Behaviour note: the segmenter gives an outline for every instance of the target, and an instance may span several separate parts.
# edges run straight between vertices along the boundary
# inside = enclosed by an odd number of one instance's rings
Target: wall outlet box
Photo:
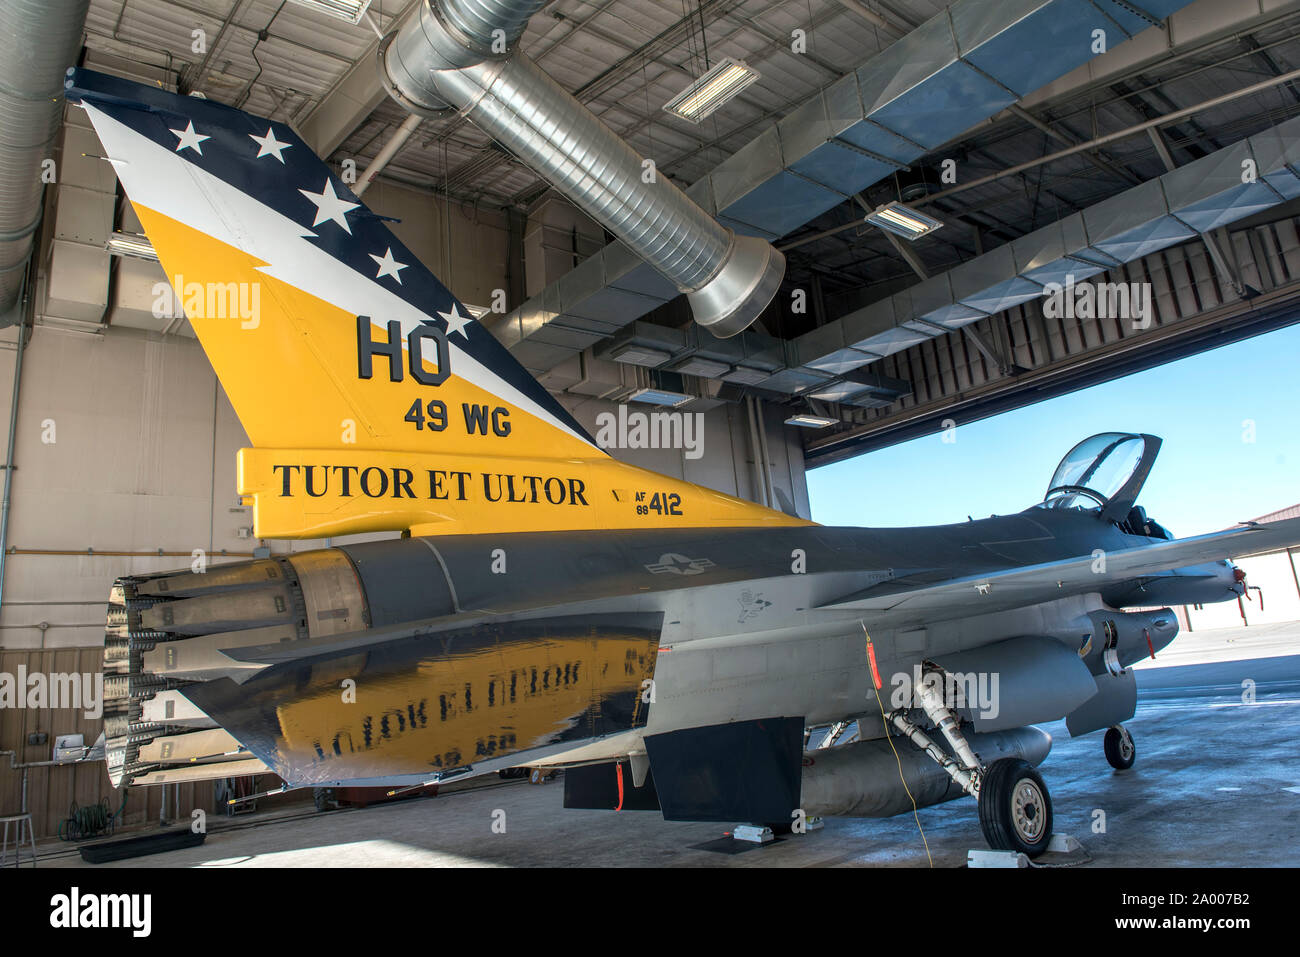
[[[56,735],[53,757],[54,762],[67,763],[79,760],[85,756],[86,751],[83,734]]]

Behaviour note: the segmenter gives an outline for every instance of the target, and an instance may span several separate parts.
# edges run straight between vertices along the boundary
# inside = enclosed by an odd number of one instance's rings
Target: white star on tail
[[[312,193],[302,189],[298,191],[318,207],[312,226],[318,226],[326,221],[332,220],[351,235],[351,231],[346,219],[346,212],[357,207],[361,204],[344,201],[339,198],[335,192],[331,182],[328,178],[323,189],[320,193]]]
[[[169,130],[178,137],[179,141],[176,147],[176,153],[188,148],[193,148],[197,154],[202,155],[201,142],[207,140],[211,136],[197,134],[191,120],[184,131],[174,129]]]
[[[267,134],[261,137],[249,133],[249,137],[259,144],[259,151],[255,158],[260,158],[264,156],[273,156],[283,164],[285,162],[282,153],[284,149],[289,148],[291,144],[279,141],[275,138],[272,127],[268,126]]]
[[[453,309],[449,312],[440,312],[437,314],[446,320],[447,324],[447,336],[458,332],[467,341],[468,337],[465,328],[474,319],[460,314],[458,305],[453,302]]]
[[[401,285],[400,269],[408,268],[408,264],[398,263],[393,257],[390,246],[383,257],[372,254],[368,254],[379,266],[376,279],[386,276],[391,276]]]

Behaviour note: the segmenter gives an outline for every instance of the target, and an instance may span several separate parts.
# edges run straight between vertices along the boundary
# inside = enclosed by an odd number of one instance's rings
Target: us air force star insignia
[[[686,556],[676,553],[666,553],[661,555],[657,563],[647,563],[644,567],[653,574],[699,575],[716,564],[709,559],[691,559]]]
[[[748,618],[754,618],[773,603],[761,598],[761,592],[756,593],[746,588],[741,594],[738,600],[742,608],[738,621],[742,623]]]
[[[187,148],[192,148],[197,154],[202,155],[201,143],[211,137],[197,134],[191,119],[184,131],[175,129],[169,130],[180,139],[175,152],[179,152]]]
[[[401,285],[400,270],[408,268],[408,264],[403,264],[396,261],[389,247],[382,258],[373,254],[368,254],[378,265],[379,269],[376,278],[387,276],[392,277]]]
[[[259,144],[259,150],[255,158],[260,158],[266,156],[273,156],[283,164],[285,162],[282,153],[284,149],[290,148],[291,144],[276,140],[272,128],[268,126],[267,134],[261,137],[254,134],[249,134],[250,138]]]
[[[464,328],[473,320],[469,317],[460,314],[458,305],[454,303],[451,311],[438,313],[447,323],[447,335],[458,333],[467,340],[468,338]]]
[[[321,193],[312,193],[302,189],[298,191],[318,208],[312,226],[315,227],[327,221],[333,221],[350,234],[351,230],[346,218],[346,212],[361,205],[340,199],[335,192],[331,181],[327,179]]]

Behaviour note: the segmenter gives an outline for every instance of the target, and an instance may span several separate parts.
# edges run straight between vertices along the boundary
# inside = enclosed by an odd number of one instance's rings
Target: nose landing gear
[[[1116,725],[1109,728],[1105,735],[1103,745],[1106,758],[1112,767],[1118,770],[1127,770],[1133,766],[1136,756],[1136,748],[1130,732],[1122,725]]]

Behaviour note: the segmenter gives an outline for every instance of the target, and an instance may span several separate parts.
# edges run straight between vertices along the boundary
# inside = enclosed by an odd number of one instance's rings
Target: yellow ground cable
[[[907,785],[898,753],[892,742],[892,736],[879,691],[878,677],[874,665],[873,644],[864,622],[859,622],[866,636],[868,656],[873,663],[872,670],[872,685],[881,715],[885,737],[894,755],[899,772],[901,782],[912,805],[914,820],[921,835],[926,852],[930,868],[934,867],[933,861],[919,816],[916,802]]]

